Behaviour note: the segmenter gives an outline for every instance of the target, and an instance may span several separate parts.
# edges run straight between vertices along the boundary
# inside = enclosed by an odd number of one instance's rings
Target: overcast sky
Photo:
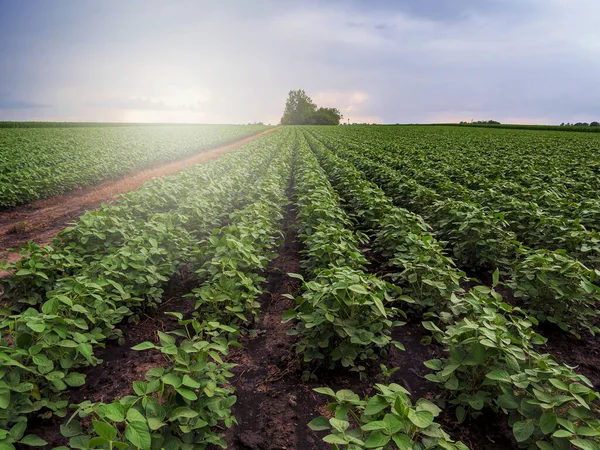
[[[593,0],[525,0],[293,1],[35,0],[0,0],[0,120],[44,120],[223,123],[278,122],[289,90],[303,88],[319,106],[336,106],[353,122],[403,123],[493,119],[508,123],[552,123],[600,120],[600,2]]]

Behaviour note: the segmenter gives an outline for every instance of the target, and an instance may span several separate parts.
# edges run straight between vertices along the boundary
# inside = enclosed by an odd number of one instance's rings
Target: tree
[[[316,111],[317,107],[304,91],[304,90],[293,90],[289,92],[283,116],[281,120],[281,124],[286,125],[296,125],[305,124],[309,117]]]
[[[304,90],[293,90],[289,92],[281,122],[282,125],[338,125],[343,116],[337,108],[319,108],[305,92]]]
[[[308,120],[308,124],[317,125],[338,125],[342,117],[342,116],[339,110],[335,108],[327,108],[319,107],[314,113],[309,116]]]

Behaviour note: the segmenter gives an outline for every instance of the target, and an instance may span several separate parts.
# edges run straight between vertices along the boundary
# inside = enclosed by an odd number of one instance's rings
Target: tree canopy
[[[302,89],[290,91],[286,103],[284,112],[281,121],[281,125],[338,125],[342,117],[341,113],[337,108],[329,107],[318,107]]]

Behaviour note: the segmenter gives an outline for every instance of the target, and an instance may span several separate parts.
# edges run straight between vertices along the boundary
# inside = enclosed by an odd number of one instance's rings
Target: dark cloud
[[[70,0],[14,2],[0,0],[0,88],[11,95],[0,104],[0,120],[18,113],[23,120],[32,115],[35,108],[43,108],[44,117],[111,121],[128,109],[155,113],[167,119],[174,113],[204,113],[209,121],[248,122],[256,120],[275,121],[280,115],[288,90],[303,88],[312,95],[334,99],[354,117],[377,117],[386,122],[429,122],[444,117],[506,120],[517,119],[555,122],[599,119],[600,97],[596,87],[600,72],[600,38],[596,28],[600,5],[592,0],[489,0],[317,1],[295,2],[266,0],[251,2],[236,0],[231,2],[178,0],[169,3],[156,0],[81,2]]]

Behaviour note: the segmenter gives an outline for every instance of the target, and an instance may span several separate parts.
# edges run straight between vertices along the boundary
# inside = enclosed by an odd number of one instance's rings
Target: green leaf
[[[314,419],[310,421],[308,425],[311,430],[316,431],[322,431],[330,429],[330,424],[327,418],[321,416]]]
[[[375,431],[369,435],[365,442],[365,448],[379,448],[385,446],[389,442],[391,437],[387,435],[380,431]]]
[[[191,409],[187,407],[179,407],[172,411],[170,418],[168,419],[172,421],[177,419],[181,417],[186,418],[193,418],[198,416],[199,414],[198,412]]]
[[[104,438],[100,437],[93,437],[89,442],[88,446],[91,448],[107,445],[111,442],[110,441]]]
[[[506,371],[502,370],[494,370],[486,374],[487,378],[495,381],[499,381],[509,383],[513,382],[510,376]]]
[[[335,392],[330,388],[324,387],[322,388],[314,388],[313,390],[318,393],[326,395],[333,397],[336,397]]]
[[[148,420],[148,424],[149,428],[153,431],[157,430],[166,425],[166,423],[162,422],[160,419],[156,418],[149,418]]]
[[[323,439],[324,442],[332,444],[347,444],[348,440],[339,435],[335,434],[326,435]]]
[[[10,390],[5,386],[1,387],[0,388],[0,409],[7,409],[10,404],[10,396],[11,398]]]
[[[156,348],[156,345],[150,342],[146,341],[141,343],[136,345],[137,346],[132,347],[132,350],[141,351],[141,350],[154,349]]]
[[[91,359],[93,355],[93,349],[91,344],[87,343],[79,343],[77,347],[78,351],[88,360],[92,360]]]
[[[496,269],[493,273],[492,278],[492,286],[494,287],[498,285],[499,281],[499,270],[497,267]]]
[[[173,386],[177,388],[177,387],[181,386],[182,382],[181,378],[172,373],[165,374],[162,378],[163,383]]]
[[[139,422],[143,423],[146,422],[146,418],[136,409],[135,408],[131,408],[127,411],[126,418],[128,422]]]
[[[134,381],[133,383],[133,387],[134,391],[137,395],[142,396],[147,393],[146,392],[147,388],[147,383],[140,381]]]
[[[189,376],[186,373],[183,377],[183,379],[182,383],[186,386],[195,389],[199,388],[201,386],[200,383],[194,380]]]
[[[357,284],[353,284],[355,285],[351,285],[347,288],[354,292],[358,294],[364,295],[368,295],[368,291],[363,285]]]
[[[37,436],[31,434],[22,438],[19,442],[19,443],[30,446],[40,446],[49,445],[46,441],[42,439]]]
[[[589,440],[579,439],[572,439],[571,438],[570,443],[576,447],[579,448],[586,450],[600,450],[600,446],[593,441]]]
[[[559,380],[552,378],[551,377],[548,381],[554,386],[559,389],[565,391],[569,391],[568,385],[565,383]]]
[[[434,359],[423,362],[425,363],[423,364],[428,368],[433,370],[438,371],[442,369],[442,361],[439,359]]]
[[[407,435],[403,434],[396,434],[392,436],[392,439],[397,446],[399,450],[412,450],[413,446],[413,442],[411,440]]]
[[[519,404],[516,399],[512,396],[508,394],[502,394],[497,398],[496,403],[501,407],[507,409],[515,409],[519,407]]]
[[[188,389],[182,388],[176,388],[176,391],[183,397],[188,400],[193,401],[197,400],[198,398],[194,391]]]
[[[540,418],[539,422],[540,430],[545,434],[550,434],[554,430],[556,426],[557,420],[556,414],[552,412],[548,412],[543,414]]]
[[[147,424],[143,422],[130,422],[127,426],[125,430],[125,437],[135,446],[143,450],[149,450],[151,445],[151,436]]]
[[[82,428],[80,422],[72,420],[66,424],[60,424],[60,431],[63,436],[69,438],[79,435],[83,433]]]
[[[347,430],[349,426],[349,422],[345,420],[338,419],[334,417],[334,418],[329,419],[329,422],[333,428],[342,433],[346,431]]]
[[[527,440],[533,433],[534,429],[534,425],[529,422],[517,421],[513,426],[513,433],[517,442],[523,442]]]
[[[100,408],[100,414],[112,421],[117,422],[121,422],[125,420],[125,410],[123,406],[119,403],[113,402],[115,403],[105,405]]]
[[[175,344],[175,338],[172,336],[168,334],[158,331],[158,334],[161,345],[166,346]]]
[[[433,423],[434,417],[432,413],[428,411],[415,411],[411,409],[408,412],[408,419],[415,425],[420,428],[426,428]]]
[[[68,386],[75,387],[81,386],[86,383],[85,382],[85,375],[80,373],[74,372],[70,372],[63,380]]]
[[[43,303],[42,308],[41,308],[43,313],[49,315],[53,315],[57,313],[59,308],[59,302],[57,298],[52,298]]]
[[[101,437],[111,442],[117,435],[117,430],[109,424],[103,421],[93,420],[92,423],[95,432]]]
[[[568,438],[574,435],[570,432],[569,431],[560,429],[553,433],[552,437],[561,438]]]
[[[464,419],[466,415],[466,411],[464,407],[460,406],[458,406],[455,412],[457,419],[457,420],[460,424]]]
[[[373,415],[378,413],[386,408],[390,406],[388,400],[384,397],[380,395],[376,395],[369,400],[366,406],[364,413],[366,415]]]

